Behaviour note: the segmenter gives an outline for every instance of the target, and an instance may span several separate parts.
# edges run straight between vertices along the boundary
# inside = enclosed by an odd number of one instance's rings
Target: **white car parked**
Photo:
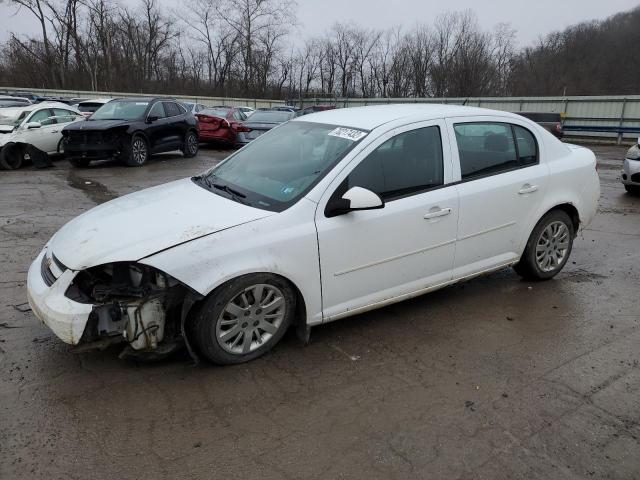
[[[594,154],[586,148],[565,145],[535,123],[510,113],[456,106],[401,105],[334,110],[297,118],[267,133],[204,174],[135,193],[104,204],[76,218],[58,231],[33,263],[28,274],[28,298],[34,312],[66,343],[79,344],[122,336],[137,351],[153,351],[186,340],[197,352],[222,365],[253,360],[273,347],[292,323],[305,338],[311,327],[396,302],[511,265],[525,278],[539,280],[553,278],[566,265],[577,230],[589,224],[595,215],[600,191]]]
[[[626,154],[621,175],[621,179],[627,192],[636,195],[640,195],[640,137],[638,143],[630,148]]]
[[[99,98],[95,99],[85,100],[79,103],[75,106],[83,115],[86,118],[88,118],[100,108],[107,103],[108,103],[113,99],[107,98]]]
[[[21,107],[10,107],[0,109],[0,167],[7,169],[15,169],[20,168],[26,158],[31,157],[39,153],[50,155],[62,153],[62,130],[66,125],[84,119],[81,112],[75,108],[62,103],[54,102],[42,102],[42,103]]]

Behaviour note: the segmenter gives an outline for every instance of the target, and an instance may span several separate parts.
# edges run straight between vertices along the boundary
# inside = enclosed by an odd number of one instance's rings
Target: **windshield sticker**
[[[328,135],[346,139],[352,141],[358,141],[367,135],[367,133],[359,130],[348,128],[343,127],[339,127],[328,133]]]
[[[141,106],[145,106],[148,105],[148,102],[136,102],[135,105]]]
[[[289,196],[295,192],[295,188],[293,187],[285,186],[281,189],[281,193],[286,196]]]

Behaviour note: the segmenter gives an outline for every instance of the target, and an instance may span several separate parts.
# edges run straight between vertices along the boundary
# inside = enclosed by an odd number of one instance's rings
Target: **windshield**
[[[194,177],[195,182],[211,191],[257,208],[275,211],[282,211],[292,205],[305,194],[339,161],[367,135],[365,131],[307,122],[291,122],[272,130],[249,144],[215,168],[198,177]]]
[[[30,111],[12,110],[0,110],[0,126],[6,126],[17,127],[22,121]]]
[[[90,118],[91,121],[100,120],[134,120],[142,118],[149,104],[149,101],[111,101],[96,110]]]
[[[251,119],[252,122],[275,123],[283,123],[291,119],[293,116],[291,112],[269,111],[257,111],[252,114]]]

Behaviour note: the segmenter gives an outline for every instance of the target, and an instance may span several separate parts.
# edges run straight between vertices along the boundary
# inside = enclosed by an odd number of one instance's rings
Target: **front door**
[[[32,123],[37,122],[42,125],[38,128],[33,128],[24,130],[19,141],[32,145],[42,151],[48,153],[56,152],[58,142],[60,138],[60,127],[55,122],[51,109],[43,109],[35,112],[26,121],[26,123]]]
[[[364,150],[336,179],[320,202],[316,216],[322,284],[324,321],[331,320],[427,289],[451,280],[455,246],[458,211],[458,200],[456,186],[447,186],[451,177],[450,149],[448,140],[442,141],[442,134],[446,132],[444,123],[424,122],[389,132]],[[386,202],[383,209],[353,212],[329,218],[325,212],[326,205],[331,198],[355,186],[366,188],[378,194]]]

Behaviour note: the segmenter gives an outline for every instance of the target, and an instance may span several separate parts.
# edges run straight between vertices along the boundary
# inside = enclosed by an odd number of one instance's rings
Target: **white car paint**
[[[9,143],[18,143],[32,145],[42,151],[49,154],[59,153],[58,147],[62,138],[62,129],[67,125],[84,119],[81,112],[75,108],[59,102],[45,102],[38,104],[31,105],[24,107],[6,108],[0,109],[0,148]],[[14,126],[3,125],[2,118],[21,118],[20,122]],[[55,111],[69,113],[63,116],[55,115]],[[36,120],[44,120],[44,122],[36,122]]]
[[[77,108],[85,118],[89,118],[96,111],[86,111],[87,107],[91,108],[95,108],[95,107],[99,108],[103,105],[111,101],[111,98],[97,98],[93,99],[84,100],[73,107]]]
[[[86,305],[60,298],[79,270],[116,261],[135,260],[163,271],[204,296],[229,280],[248,273],[266,272],[281,275],[293,283],[304,301],[307,325],[311,326],[362,312],[427,292],[458,281],[517,263],[533,228],[544,214],[558,205],[569,204],[576,208],[583,228],[594,218],[600,191],[593,153],[587,149],[565,145],[532,121],[509,113],[466,107],[429,105],[391,105],[326,111],[292,120],[296,122],[312,122],[371,131],[364,139],[329,171],[301,200],[279,213],[248,207],[208,192],[186,179],[117,199],[87,212],[62,228],[32,265],[28,275],[29,300],[36,314],[66,343],[78,343],[87,320]],[[330,198],[347,175],[378,146],[402,132],[427,126],[439,126],[442,137],[444,168],[444,186],[387,203],[385,207],[328,218],[323,214]],[[538,165],[462,183],[454,123],[480,120],[509,123],[525,127],[535,136],[541,156]],[[45,255],[48,263],[52,253],[70,269],[58,277],[52,288],[44,288],[39,265]],[[265,135],[278,135],[276,129]]]
[[[633,188],[640,189],[640,179],[636,176],[640,176],[640,137],[637,143],[630,148],[626,154],[623,165],[623,169],[621,173],[621,181],[625,186]]]

